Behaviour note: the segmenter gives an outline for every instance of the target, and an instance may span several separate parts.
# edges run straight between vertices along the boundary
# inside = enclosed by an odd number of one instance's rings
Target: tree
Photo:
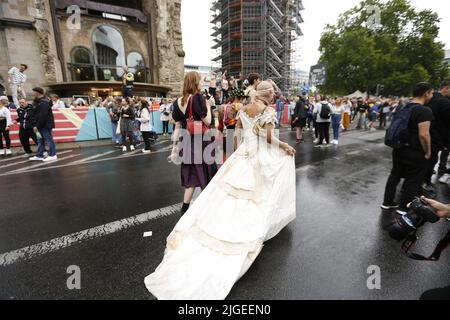
[[[335,25],[327,25],[320,42],[321,61],[326,62],[328,66],[326,83],[322,89],[329,93],[346,94],[359,90],[374,93],[378,84],[384,85],[383,95],[391,95],[404,96],[410,95],[414,84],[421,81],[429,81],[436,86],[448,75],[448,69],[444,64],[444,45],[437,40],[439,33],[439,15],[429,10],[418,11],[410,4],[409,0],[393,0],[385,2],[378,0],[365,0],[355,7],[341,15]],[[368,23],[373,21],[374,12],[369,8],[379,8],[380,18],[380,25],[375,25]]]

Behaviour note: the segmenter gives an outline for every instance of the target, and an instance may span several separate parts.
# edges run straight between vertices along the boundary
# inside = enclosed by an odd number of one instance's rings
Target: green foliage
[[[336,25],[327,25],[320,41],[321,61],[327,63],[327,81],[322,90],[327,93],[332,92],[342,94],[347,94],[357,90],[375,92],[377,84],[382,84],[385,88],[382,94],[387,95],[407,96],[411,94],[411,88],[419,81],[429,81],[436,86],[449,74],[448,68],[444,66],[444,45],[437,41],[440,20],[438,14],[428,10],[418,11],[410,4],[409,0],[392,0],[388,1],[374,0],[365,0],[355,7],[341,15]],[[368,22],[374,13],[366,9],[370,6],[379,6],[381,22],[377,27],[369,27]]]

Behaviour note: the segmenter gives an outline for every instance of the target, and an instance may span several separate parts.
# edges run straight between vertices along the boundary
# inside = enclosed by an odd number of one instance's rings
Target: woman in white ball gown
[[[296,218],[295,150],[287,144],[279,141],[273,133],[277,120],[276,112],[271,106],[275,93],[271,82],[263,82],[257,86],[257,101],[245,107],[239,113],[238,129],[240,143],[236,151],[225,163],[209,184],[178,223],[168,238],[164,259],[155,272],[145,278],[145,286],[157,298],[163,300],[222,300],[226,298],[234,285],[248,270],[262,250],[264,242],[274,237],[292,221]]]

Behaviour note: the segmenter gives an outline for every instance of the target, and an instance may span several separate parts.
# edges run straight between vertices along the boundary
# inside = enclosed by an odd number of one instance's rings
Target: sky
[[[311,65],[316,64],[320,56],[318,51],[321,33],[327,23],[334,24],[337,20],[339,15],[358,4],[361,0],[303,0],[305,8],[302,15],[305,22],[301,26],[304,36],[299,39],[299,51],[296,66],[302,70],[309,71]],[[183,43],[186,54],[185,64],[190,65],[194,65],[211,66],[211,62],[213,53],[211,49],[212,39],[210,35],[210,5],[213,0],[182,0],[182,21]],[[446,43],[446,49],[450,49],[450,12],[446,4],[448,0],[411,0],[412,4],[419,9],[431,9],[439,14],[442,20],[441,25],[440,41]]]

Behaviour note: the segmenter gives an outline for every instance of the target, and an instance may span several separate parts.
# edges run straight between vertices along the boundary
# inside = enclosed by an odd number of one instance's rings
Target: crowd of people
[[[408,210],[408,205],[415,197],[425,193],[433,197],[437,196],[432,181],[432,177],[437,172],[441,183],[448,183],[450,179],[449,171],[447,165],[450,143],[450,79],[442,82],[439,91],[435,91],[430,83],[420,83],[414,88],[413,98],[406,102],[403,108],[399,109],[386,135],[386,144],[393,148],[393,167],[386,186],[385,196],[382,209],[387,210],[396,209],[398,214],[405,215]],[[400,201],[396,202],[396,191],[401,179],[404,179]]]

